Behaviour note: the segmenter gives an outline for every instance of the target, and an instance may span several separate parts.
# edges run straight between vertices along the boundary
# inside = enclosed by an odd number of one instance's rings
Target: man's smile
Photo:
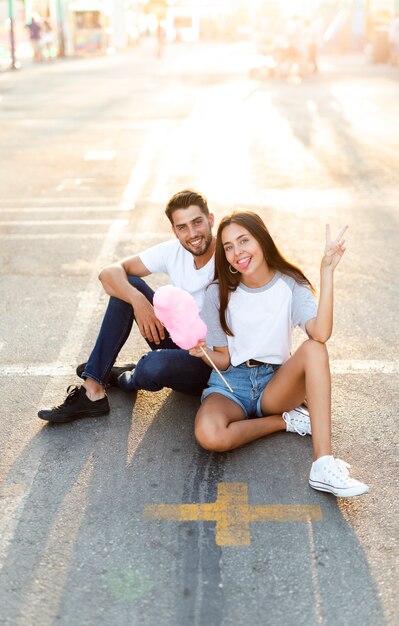
[[[198,246],[203,242],[203,238],[201,237],[197,237],[193,239],[191,239],[188,241],[189,245]]]

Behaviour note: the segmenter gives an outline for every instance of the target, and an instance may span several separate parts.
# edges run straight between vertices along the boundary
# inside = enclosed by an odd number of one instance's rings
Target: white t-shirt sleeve
[[[306,323],[317,315],[317,302],[311,290],[307,285],[299,284],[295,281],[293,287],[292,298],[291,321],[293,327],[300,326],[306,334]]]
[[[220,324],[219,313],[220,306],[219,301],[219,285],[214,283],[209,285],[205,292],[205,296],[203,305],[200,316],[207,326],[208,330],[206,340],[207,346],[211,349],[215,347],[222,347],[227,346],[227,337]]]
[[[171,254],[175,249],[175,240],[170,241],[166,241],[151,247],[146,250],[139,253],[139,257],[148,270],[152,273],[162,273],[169,274],[169,264],[168,262]]]
[[[182,246],[177,238],[159,244],[139,253],[139,257],[150,273],[162,273],[168,275],[172,285],[189,292],[195,298],[199,311],[202,307],[205,289],[213,279],[214,273],[214,256],[203,266],[197,270],[195,266],[193,255]]]

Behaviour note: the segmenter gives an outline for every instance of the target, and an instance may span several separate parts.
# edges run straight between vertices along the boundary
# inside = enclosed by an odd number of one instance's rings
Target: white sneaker
[[[298,433],[299,435],[304,436],[308,434],[311,435],[311,425],[308,411],[302,404],[301,406],[291,410],[282,414],[282,416],[286,424],[286,431]]]
[[[350,465],[340,459],[336,459],[329,455],[320,458],[312,464],[309,481],[310,486],[314,489],[331,493],[338,497],[350,497],[366,493],[370,490],[367,485],[349,477],[349,471]]]

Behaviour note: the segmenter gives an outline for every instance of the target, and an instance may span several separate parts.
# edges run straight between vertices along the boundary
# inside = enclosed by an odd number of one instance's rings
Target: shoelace
[[[298,419],[296,420],[292,419],[288,414],[288,418],[287,420],[284,416],[284,421],[294,428],[295,432],[301,436],[306,436],[307,432],[306,433],[306,428],[301,428],[301,423],[305,425],[306,426],[307,424],[305,419]],[[299,422],[297,425],[295,421]]]
[[[79,387],[75,385],[69,385],[67,389],[67,396],[62,404],[54,408],[59,408],[63,406],[65,404],[71,403],[79,393]]]
[[[346,462],[341,459],[335,459],[335,463],[338,470],[339,474],[342,474],[345,478],[345,479],[349,477],[349,470],[351,466]]]

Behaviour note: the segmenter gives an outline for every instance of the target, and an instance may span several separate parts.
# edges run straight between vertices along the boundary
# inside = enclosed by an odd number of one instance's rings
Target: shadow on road
[[[363,551],[352,529],[341,515],[335,498],[309,490],[306,473],[311,461],[311,442],[295,435],[280,433],[228,454],[210,454],[200,449],[193,437],[193,422],[198,400],[174,393],[139,394],[132,409],[132,397],[115,392],[111,401],[115,409],[109,418],[77,422],[61,427],[46,427],[29,443],[10,472],[8,483],[21,482],[30,457],[40,452],[41,461],[18,522],[1,575],[6,601],[2,610],[4,624],[139,624],[144,626],[233,625],[252,623],[280,625],[314,624],[378,626],[385,623],[375,584]],[[146,504],[215,502],[219,482],[248,482],[250,503],[320,504],[323,514],[322,522],[276,522],[251,524],[251,545],[223,547],[216,545],[214,522],[147,521],[143,519]]]

